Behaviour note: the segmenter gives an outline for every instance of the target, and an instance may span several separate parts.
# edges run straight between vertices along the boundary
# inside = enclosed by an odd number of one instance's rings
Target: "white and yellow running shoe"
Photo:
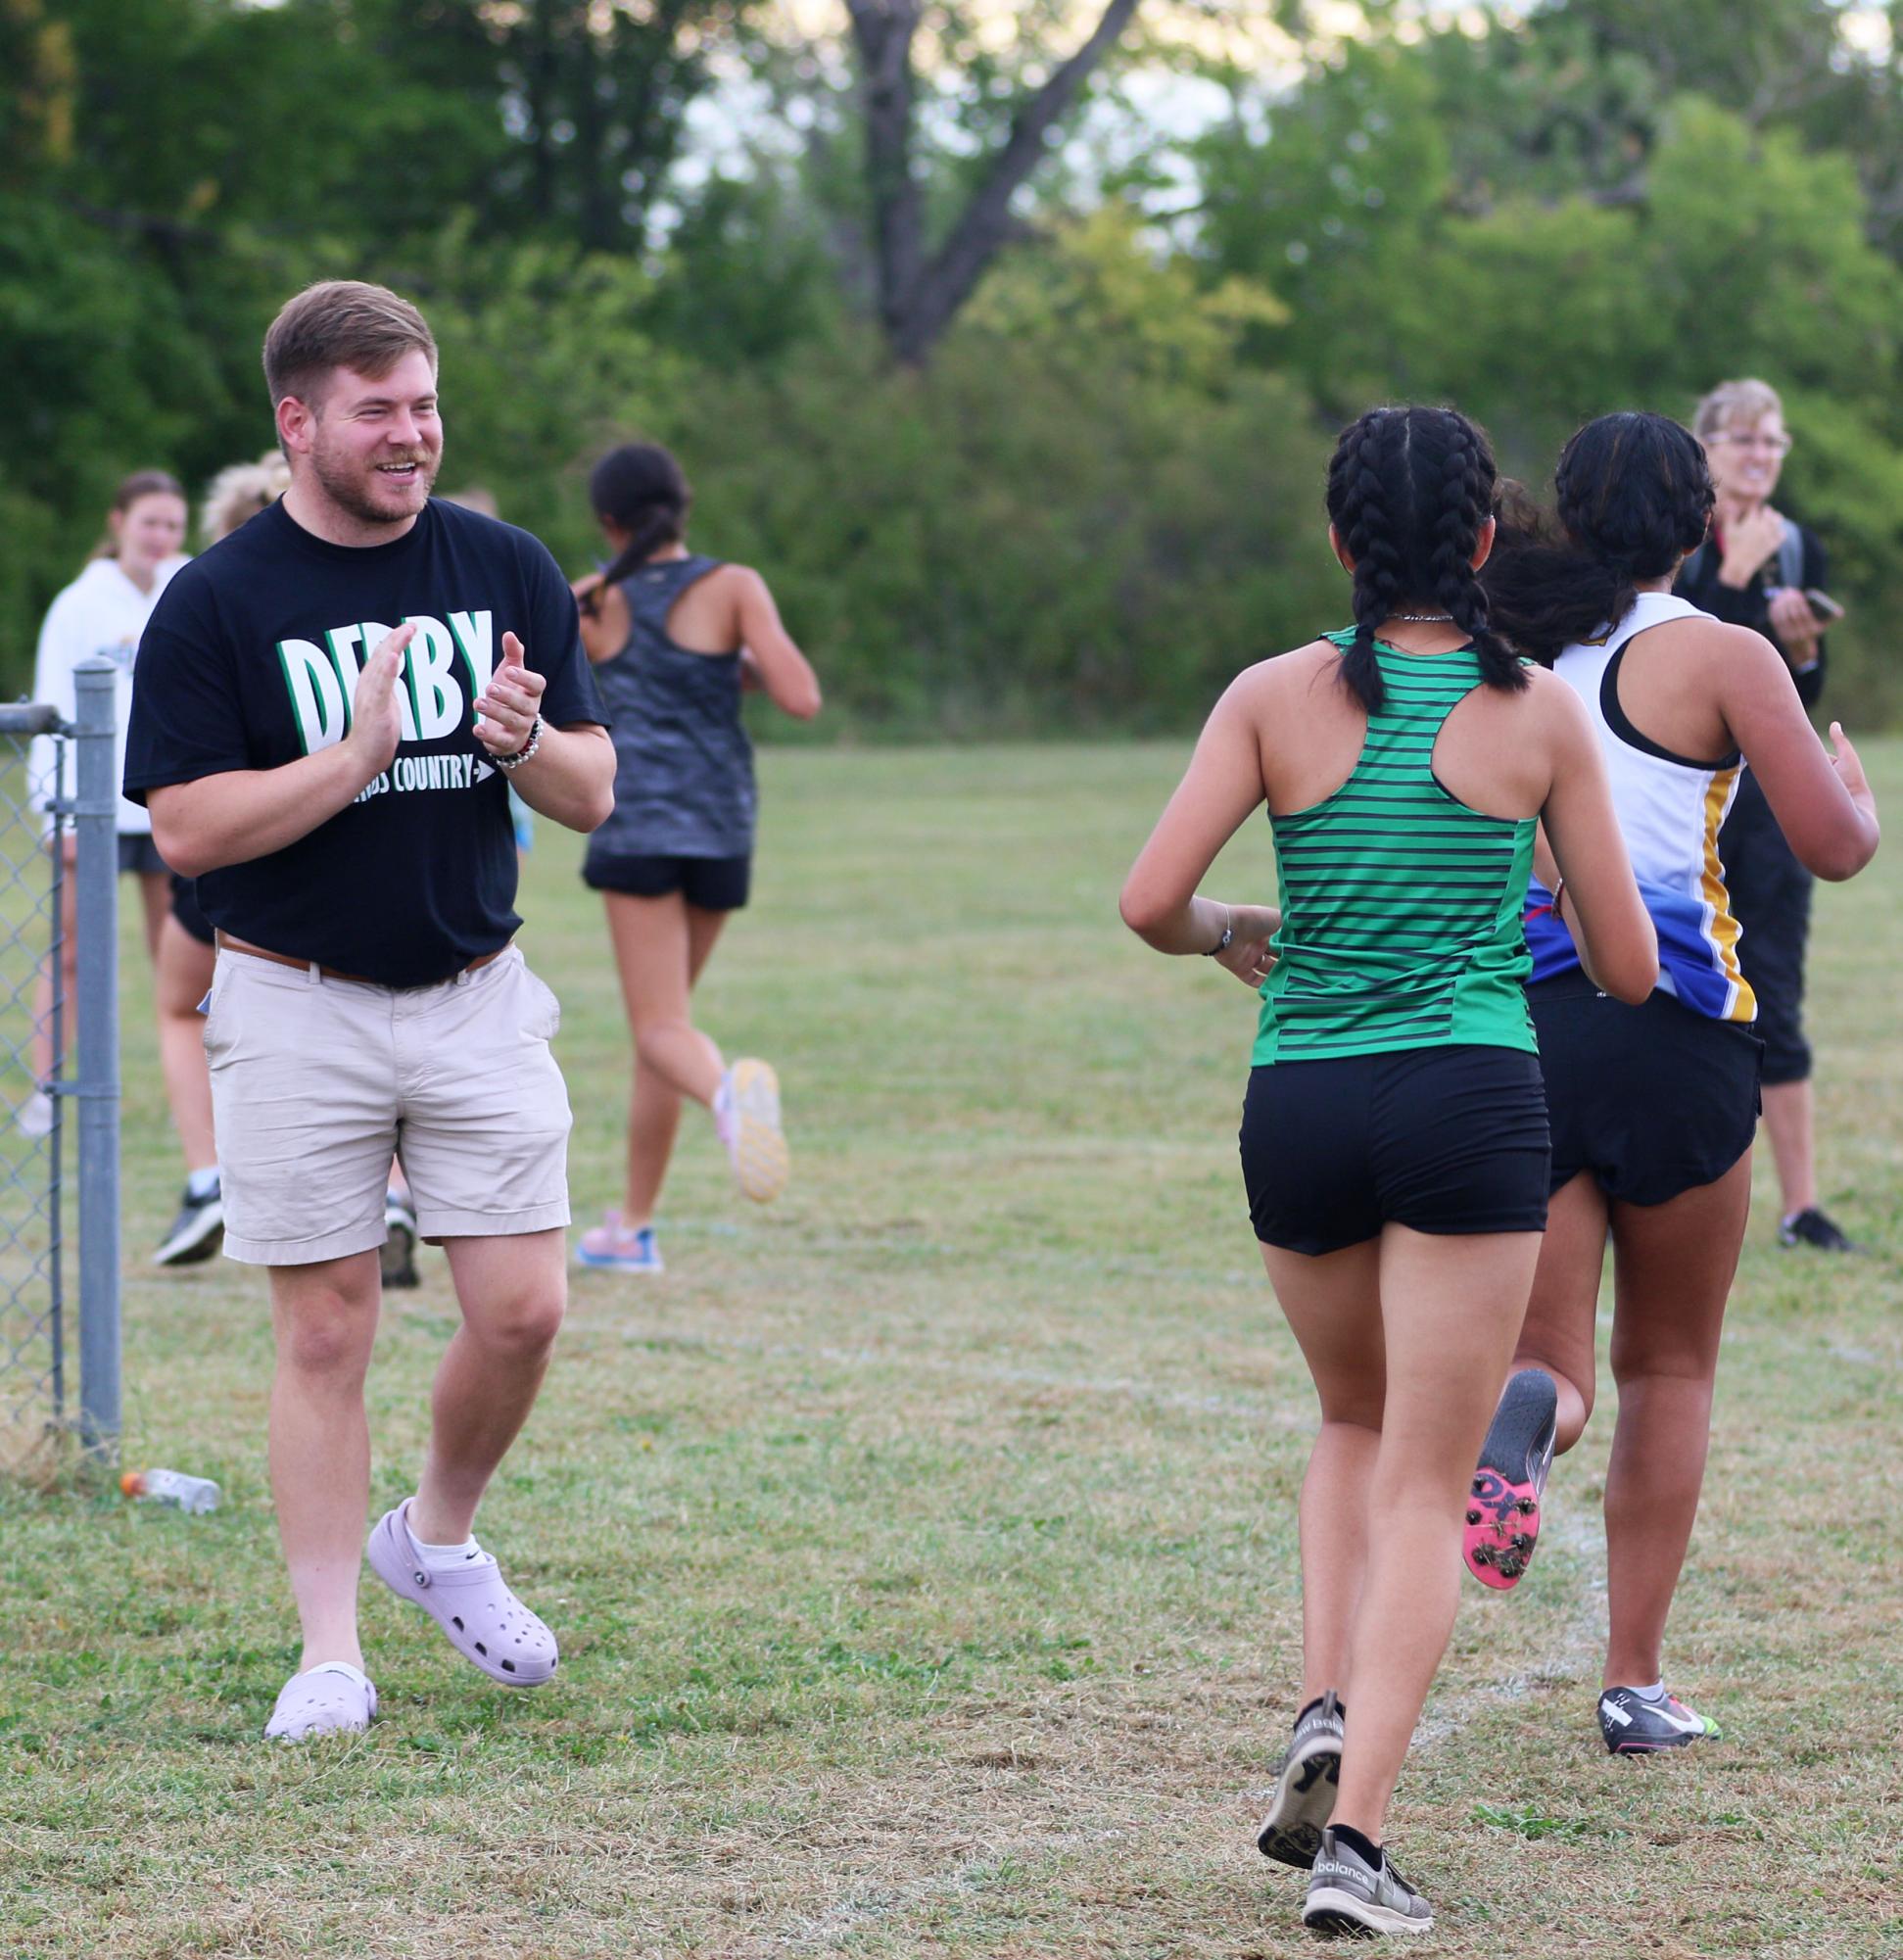
[[[779,1084],[772,1065],[755,1058],[740,1058],[724,1072],[712,1108],[716,1129],[728,1153],[738,1187],[744,1196],[758,1203],[769,1203],[783,1192],[790,1173],[789,1154],[782,1125]]]

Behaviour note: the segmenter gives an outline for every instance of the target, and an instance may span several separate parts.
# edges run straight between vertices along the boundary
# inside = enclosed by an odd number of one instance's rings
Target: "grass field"
[[[157,1085],[143,967],[127,937],[126,1458],[214,1474],[227,1503],[201,1520],[74,1489],[0,1489],[0,1953],[7,1955],[1193,1955],[1234,1960],[1306,1951],[1299,1879],[1253,1851],[1255,1816],[1290,1716],[1299,1636],[1294,1507],[1313,1401],[1250,1242],[1232,1146],[1254,1003],[1213,968],[1151,955],[1118,927],[1114,893],[1184,752],[1165,746],[768,755],[759,889],[703,986],[703,1022],[727,1046],[780,1062],[797,1156],[794,1186],[772,1212],[741,1209],[705,1123],[687,1128],[664,1217],[665,1278],[574,1277],[571,1316],[540,1409],[494,1489],[481,1529],[564,1644],[559,1683],[519,1697],[492,1688],[371,1579],[363,1624],[384,1716],[367,1737],[293,1750],[259,1739],[295,1647],[262,1465],[269,1340],[260,1276],[224,1263],[170,1276],[145,1267],[181,1177]],[[1431,1950],[1471,1955],[1877,1955],[1903,1952],[1903,1535],[1898,1532],[1903,1189],[1903,868],[1895,844],[1856,885],[1821,889],[1814,983],[1829,1203],[1878,1257],[1833,1263],[1772,1250],[1765,1178],[1729,1327],[1707,1498],[1669,1645],[1672,1681],[1725,1725],[1722,1744],[1650,1763],[1608,1759],[1592,1719],[1603,1616],[1600,1483],[1613,1401],[1555,1477],[1540,1564],[1514,1596],[1469,1595],[1401,1792],[1390,1840],[1442,1917]],[[528,954],[564,998],[577,1220],[613,1199],[627,1057],[597,908],[573,876],[578,845],[544,827],[524,903]],[[439,1256],[420,1292],[392,1299],[371,1382],[378,1506],[409,1489],[424,1435],[424,1389],[454,1311]],[[1225,895],[1266,890],[1266,829],[1254,826],[1210,884]],[[1903,743],[1873,744],[1879,795],[1898,808]]]

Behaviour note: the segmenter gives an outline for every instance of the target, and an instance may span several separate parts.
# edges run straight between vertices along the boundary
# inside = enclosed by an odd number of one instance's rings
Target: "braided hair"
[[[657,444],[628,444],[611,451],[596,463],[590,476],[590,499],[596,517],[610,521],[629,536],[598,583],[582,600],[583,609],[593,616],[605,590],[634,574],[659,548],[683,540],[692,492],[675,456]]]
[[[1599,417],[1581,428],[1566,445],[1555,467],[1556,518],[1547,516],[1515,485],[1501,502],[1496,548],[1482,575],[1499,628],[1526,654],[1547,665],[1567,646],[1601,635],[1620,621],[1636,599],[1638,581],[1666,577],[1706,539],[1715,497],[1703,449],[1685,427],[1663,414],[1628,409]]]
[[[1342,662],[1342,679],[1370,714],[1380,711],[1386,696],[1374,645],[1378,627],[1408,604],[1432,603],[1466,633],[1478,654],[1484,683],[1510,692],[1524,689],[1528,679],[1514,654],[1492,628],[1488,599],[1471,564],[1492,508],[1498,473],[1486,436],[1476,425],[1452,408],[1405,406],[1370,409],[1341,433],[1329,469],[1326,500],[1329,516],[1354,566],[1355,637]]]

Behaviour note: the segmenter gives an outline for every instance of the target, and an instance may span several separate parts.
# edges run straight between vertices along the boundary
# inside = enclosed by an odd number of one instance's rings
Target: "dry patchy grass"
[[[564,1640],[560,1685],[511,1697],[459,1664],[418,1615],[366,1592],[365,1635],[385,1712],[368,1738],[293,1750],[258,1739],[293,1649],[262,1461],[269,1337],[257,1277],[235,1267],[127,1277],[127,1456],[218,1475],[225,1508],[194,1521],[58,1481],[7,1489],[0,1558],[9,1651],[0,1689],[0,1945],[9,1955],[862,1955],[1266,1956],[1303,1951],[1299,1881],[1253,1852],[1255,1814],[1288,1716],[1299,1630],[1293,1512],[1312,1400],[1250,1244],[1232,1151],[1251,1003],[1201,963],[1158,961],[1119,932],[1113,891],[1180,758],[1171,748],[771,755],[759,903],[735,928],[704,987],[704,1020],[726,1043],[781,1062],[800,1159],[783,1206],[742,1215],[703,1125],[687,1131],[665,1218],[666,1278],[575,1277],[571,1320],[543,1403],[485,1509],[484,1532]],[[1593,1721],[1604,1567],[1595,1511],[1609,1414],[1555,1476],[1550,1532],[1533,1580],[1507,1601],[1471,1592],[1402,1790],[1392,1839],[1443,1916],[1434,1950],[1479,1955],[1876,1955],[1903,1945],[1896,1544],[1899,1266],[1894,1252],[1836,1266],[1770,1250],[1763,1201],[1736,1296],[1706,1505],[1671,1640],[1673,1677],[1727,1728],[1709,1750],[1643,1764],[1606,1758]],[[1884,860],[1858,885],[1821,893],[1816,996],[1829,1192],[1847,1224],[1879,1247],[1902,1247],[1898,871]],[[579,1212],[611,1200],[626,1057],[599,923],[566,839],[544,834],[527,893],[529,954],[564,994]],[[426,1380],[454,1308],[436,1258],[421,1293],[392,1300],[371,1386],[380,1501],[404,1490],[422,1446]],[[166,1220],[176,1185],[135,958],[128,963],[128,1241],[135,1262]],[[1269,860],[1261,829],[1233,847],[1220,888],[1259,889]],[[1903,747],[1875,757],[1893,802]]]

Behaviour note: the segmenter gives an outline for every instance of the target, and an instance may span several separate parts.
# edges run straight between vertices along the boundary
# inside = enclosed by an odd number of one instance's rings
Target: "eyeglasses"
[[[1753,434],[1722,433],[1710,438],[1712,444],[1741,449],[1759,449],[1778,456],[1785,455],[1792,448],[1792,440],[1787,434],[1770,437]]]

